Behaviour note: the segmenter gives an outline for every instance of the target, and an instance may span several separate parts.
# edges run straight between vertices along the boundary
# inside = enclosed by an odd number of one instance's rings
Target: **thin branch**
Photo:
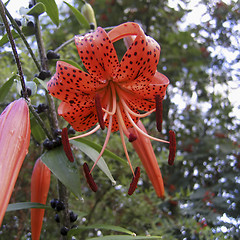
[[[28,95],[27,91],[23,74],[21,63],[17,51],[14,39],[12,35],[8,21],[5,14],[5,11],[3,2],[0,0],[0,13],[2,17],[2,19],[4,23],[7,33],[12,49],[17,66],[19,75],[20,75],[20,79],[22,87],[22,93],[24,98],[27,98],[28,96]]]
[[[41,72],[41,67],[35,55],[32,50],[32,49],[27,41],[25,36],[19,27],[16,22],[12,17],[11,15],[5,6],[3,7],[5,7],[5,11],[7,16],[14,27],[18,33],[25,45],[28,50],[28,51],[34,62],[39,72],[40,70]]]

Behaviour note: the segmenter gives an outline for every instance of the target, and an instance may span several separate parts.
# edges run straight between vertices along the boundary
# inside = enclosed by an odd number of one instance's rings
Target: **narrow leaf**
[[[64,151],[62,146],[46,152],[41,156],[41,159],[47,166],[58,179],[68,188],[79,198],[81,198],[81,191],[80,193],[81,188],[79,170],[77,165],[76,162],[70,162],[67,158]]]
[[[31,202],[21,202],[17,203],[9,204],[6,211],[7,212],[19,210],[34,208],[47,209],[51,209],[51,207],[43,204]]]
[[[39,82],[46,91],[47,89],[47,83],[44,81],[36,77],[32,80],[35,82]]]
[[[107,236],[101,237],[87,238],[90,240],[141,240],[158,239],[162,239],[162,237],[158,236],[136,236],[120,235],[109,235]]]
[[[64,1],[64,3],[68,5],[69,9],[70,8],[77,20],[80,24],[81,25],[85,28],[88,29],[90,28],[88,21],[86,19],[79,10],[74,7],[68,3]]]
[[[27,15],[38,16],[45,12],[46,10],[45,5],[42,3],[37,3],[34,7],[30,9],[31,10],[27,12]]]
[[[35,32],[34,27],[23,26],[22,29],[22,31],[25,36],[29,36],[34,35]],[[7,34],[4,34],[0,41],[0,46],[2,46],[7,43],[8,43],[9,40]],[[11,32],[13,36],[14,39],[16,39],[20,37],[18,33],[14,30],[11,31]]]
[[[132,236],[136,234],[132,232],[127,229],[117,226],[104,224],[93,224],[95,225],[83,226],[77,226],[79,227],[71,230],[70,230],[68,234],[72,236],[79,234],[83,231],[85,230],[92,229],[108,230],[124,233],[128,234]]]
[[[15,73],[11,78],[4,83],[0,89],[0,102],[3,102],[6,96],[8,95],[11,88],[13,84],[14,80],[16,76]]]
[[[31,133],[33,135],[34,139],[40,143],[46,138],[45,132],[42,129],[39,125],[35,118],[35,117],[32,116],[30,119]]]
[[[59,61],[62,61],[68,63],[77,68],[83,71],[83,70],[79,64],[74,61],[70,60],[62,59]]]
[[[55,1],[56,0],[37,0],[38,3],[40,3],[40,2],[45,5],[46,10],[47,14],[51,19],[53,23],[57,26],[59,25],[59,14],[58,7]]]
[[[90,146],[84,143],[72,140],[72,141],[69,142],[73,144],[76,146],[83,152],[92,160],[95,162],[97,159],[99,155],[99,152],[98,152]],[[116,181],[114,180],[112,175],[107,165],[102,157],[101,157],[98,162],[97,164],[98,166],[106,175],[111,181],[114,186],[116,183]]]
[[[86,139],[87,138],[78,138],[80,139],[75,139],[75,141],[81,142],[86,144],[87,145],[91,147],[97,151],[100,152],[102,148],[102,146]],[[106,149],[105,148],[105,152],[104,150],[103,156],[106,156],[111,158],[117,161],[118,161],[123,164],[127,165],[127,161],[126,161],[122,158],[118,156],[112,152]]]

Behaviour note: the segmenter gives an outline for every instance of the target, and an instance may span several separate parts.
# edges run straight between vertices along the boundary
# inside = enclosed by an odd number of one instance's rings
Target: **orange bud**
[[[155,190],[159,198],[160,197],[164,197],[164,186],[162,176],[158,164],[150,139],[141,134],[140,134],[133,128],[127,130],[131,133],[137,136],[136,140],[132,142],[132,144],[138,155],[140,159]],[[139,128],[145,132],[146,132],[146,130],[144,126],[140,120],[137,124]]]
[[[32,174],[31,181],[31,202],[41,203],[42,204],[46,204],[50,183],[51,173],[48,167],[42,162],[40,158],[36,161]],[[41,231],[42,227],[42,223],[44,215],[45,209],[31,209],[31,224],[32,236],[32,240],[39,240],[40,238]]]
[[[28,106],[25,100],[21,98],[9,104],[5,109],[0,116],[0,186],[1,190],[0,199],[0,226],[1,226],[3,218],[18,176],[21,167],[25,157],[27,154],[30,141],[30,124],[29,111]]]

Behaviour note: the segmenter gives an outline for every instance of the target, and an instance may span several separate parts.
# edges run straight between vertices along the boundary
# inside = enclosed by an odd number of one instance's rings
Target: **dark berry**
[[[37,108],[37,112],[39,113],[44,112],[47,108],[48,110],[48,106],[45,104],[39,104]]]
[[[62,234],[60,235],[66,236],[69,230],[67,227],[62,227],[60,233]]]
[[[48,139],[47,139],[43,142],[43,146],[48,150],[49,150],[53,149],[54,145],[53,142]]]
[[[27,27],[34,27],[34,23],[32,21],[28,21],[27,23]]]
[[[68,130],[68,134],[75,134],[76,132],[73,128],[69,128]]]
[[[31,95],[31,89],[30,88],[26,88],[26,93],[23,92],[23,90],[21,90],[21,96],[25,95],[23,96],[27,95],[27,97],[30,97]]]
[[[54,218],[57,223],[60,223],[60,218],[58,214],[57,215],[56,213]]]
[[[58,138],[52,140],[53,146],[54,147],[56,147],[61,146],[62,142],[60,137],[56,137]]]
[[[28,7],[29,7],[30,10],[34,5],[31,3],[30,2]]]
[[[15,21],[19,27],[20,26],[22,25],[20,20],[16,19],[15,18]]]
[[[64,203],[62,201],[58,200],[56,202],[56,208],[55,206],[56,211],[60,211],[65,209]]]
[[[61,135],[61,129],[55,129],[53,133],[54,136],[56,137],[60,135]]]
[[[75,222],[77,220],[78,216],[78,215],[74,213],[73,213],[71,210],[69,214],[70,218],[70,222]]]
[[[49,50],[47,53],[47,59],[51,60],[52,59],[59,59],[60,57],[60,55],[59,54],[54,52],[53,50]]]
[[[52,199],[50,202],[51,207],[54,209],[56,208],[56,202],[59,200],[55,199]]]
[[[38,75],[37,77],[42,80],[44,80],[49,77],[51,77],[51,75],[50,71],[48,71],[42,70]]]
[[[90,29],[93,30],[95,29],[95,24],[93,23],[88,24],[90,25]]]

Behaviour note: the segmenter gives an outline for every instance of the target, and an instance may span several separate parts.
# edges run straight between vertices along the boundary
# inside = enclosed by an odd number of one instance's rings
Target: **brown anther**
[[[63,128],[61,133],[62,143],[65,153],[67,157],[70,162],[74,162],[74,159],[71,149],[68,137],[68,130],[67,128]]]
[[[162,98],[161,100],[160,95],[156,95],[155,97],[156,107],[156,119],[157,129],[160,133],[162,130],[162,117],[163,109]]]
[[[92,191],[96,192],[98,189],[98,187],[95,182],[90,172],[90,170],[87,163],[84,163],[83,166],[83,168],[85,176],[86,179],[88,184]]]
[[[140,177],[140,168],[138,167],[136,167],[135,172],[134,171],[135,176],[133,176],[132,181],[130,184],[129,190],[128,191],[128,195],[132,195],[137,187],[137,184]]]
[[[169,132],[169,152],[168,163],[169,165],[173,165],[176,153],[176,141],[175,132],[171,130]]]
[[[132,142],[136,140],[137,138],[137,136],[135,134],[131,133],[130,133],[128,138],[129,142]]]
[[[95,103],[97,114],[99,124],[102,130],[106,129],[105,128],[105,125],[103,117],[103,113],[102,109],[101,102],[99,94],[96,94],[95,99]]]

